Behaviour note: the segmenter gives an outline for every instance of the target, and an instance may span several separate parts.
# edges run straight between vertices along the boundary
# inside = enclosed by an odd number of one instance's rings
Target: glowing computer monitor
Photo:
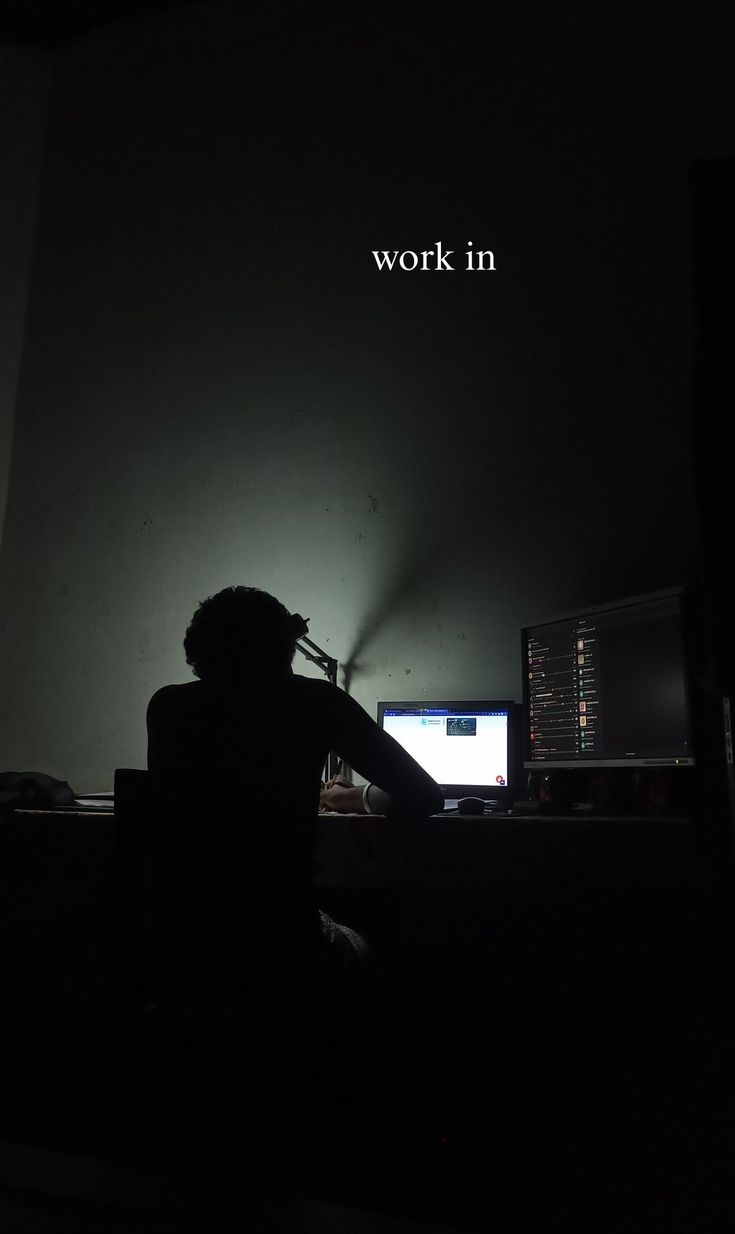
[[[522,631],[524,767],[541,771],[554,768],[665,767],[694,766],[684,593],[681,588],[587,608],[558,618],[528,625]]]
[[[378,721],[382,728],[397,740],[435,780],[442,788],[446,799],[468,795],[505,802],[509,800],[512,771],[512,729],[515,704],[507,700],[415,701],[382,701],[378,703]]]

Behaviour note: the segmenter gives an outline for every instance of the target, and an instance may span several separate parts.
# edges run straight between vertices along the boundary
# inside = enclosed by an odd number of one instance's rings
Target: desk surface
[[[317,887],[354,888],[385,887],[512,887],[681,886],[697,881],[695,854],[696,829],[691,820],[665,817],[575,816],[500,814],[469,816],[450,813],[410,822],[372,815],[322,813],[318,819],[315,870]],[[94,863],[115,860],[115,817],[113,811],[21,809],[12,816],[24,827],[6,831],[6,871],[9,860],[21,878],[62,876],[65,866],[89,873]]]

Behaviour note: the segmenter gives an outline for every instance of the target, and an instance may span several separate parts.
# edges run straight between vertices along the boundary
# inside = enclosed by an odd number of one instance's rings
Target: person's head
[[[253,587],[234,586],[225,589],[201,602],[187,629],[184,641],[186,659],[196,676],[204,680],[222,680],[254,673],[289,673],[297,640],[306,628],[302,618],[291,614],[274,596]]]

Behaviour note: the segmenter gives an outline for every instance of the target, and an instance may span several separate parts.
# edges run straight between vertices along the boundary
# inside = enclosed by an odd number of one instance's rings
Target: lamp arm
[[[295,649],[307,659],[319,667],[333,686],[337,687],[338,660],[327,653],[310,639],[306,637],[307,623],[300,615],[295,614],[293,619],[299,623],[298,627],[301,631],[295,643]],[[337,773],[340,764],[335,751],[330,751],[328,755],[324,773],[326,781],[332,779]]]
[[[338,660],[330,656],[310,639],[303,636],[295,644],[296,649],[307,659],[316,664],[335,686],[337,682]],[[306,649],[311,647],[311,651]]]

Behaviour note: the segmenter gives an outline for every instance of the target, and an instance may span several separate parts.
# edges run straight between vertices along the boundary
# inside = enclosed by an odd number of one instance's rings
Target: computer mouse
[[[460,814],[471,815],[480,815],[484,813],[485,804],[484,800],[476,797],[469,796],[458,799],[457,804],[457,809]]]

